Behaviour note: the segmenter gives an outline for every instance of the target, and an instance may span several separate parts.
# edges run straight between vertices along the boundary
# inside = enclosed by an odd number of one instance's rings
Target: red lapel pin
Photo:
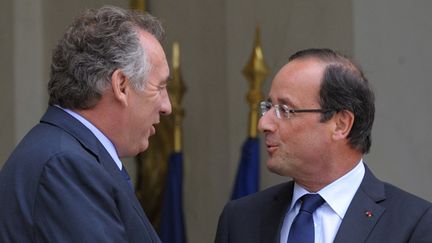
[[[373,215],[371,211],[365,211],[365,215],[367,218],[371,218]]]

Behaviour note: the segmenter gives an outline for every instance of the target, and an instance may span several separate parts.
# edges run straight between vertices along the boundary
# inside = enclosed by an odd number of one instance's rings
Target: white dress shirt
[[[75,118],[79,121],[91,131],[102,144],[104,148],[105,148],[112,158],[120,170],[122,170],[122,163],[118,156],[117,152],[114,146],[110,140],[97,128],[86,119],[77,113],[69,109],[63,108],[59,106],[56,106],[62,109],[69,114]]]
[[[346,174],[317,192],[326,202],[313,213],[313,217],[315,228],[315,243],[332,243],[335,237],[344,216],[353,198],[363,179],[365,172],[365,168],[362,160],[360,160],[356,167]],[[295,182],[291,204],[285,216],[280,236],[280,243],[286,243],[288,238],[289,231],[294,219],[298,213],[301,205],[297,200],[305,194],[310,193]]]

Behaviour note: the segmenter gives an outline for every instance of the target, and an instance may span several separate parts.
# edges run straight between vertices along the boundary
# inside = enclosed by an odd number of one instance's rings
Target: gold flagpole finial
[[[249,136],[253,138],[257,137],[257,127],[259,116],[258,107],[259,103],[263,98],[261,86],[265,79],[268,75],[269,69],[265,63],[262,50],[260,36],[260,30],[258,26],[256,27],[255,40],[254,47],[249,61],[243,70],[243,74],[247,79],[249,83],[250,88],[247,94],[247,100],[249,104],[250,108],[249,125]]]
[[[137,10],[146,11],[146,1],[144,0],[131,0],[130,3],[130,8],[133,9]]]
[[[182,122],[184,115],[184,110],[181,106],[181,102],[186,89],[184,85],[183,80],[181,75],[180,64],[180,46],[178,42],[173,42],[172,59],[172,75],[173,77],[171,86],[169,86],[170,88],[171,101],[172,105],[174,122],[174,152],[180,152],[182,149]]]

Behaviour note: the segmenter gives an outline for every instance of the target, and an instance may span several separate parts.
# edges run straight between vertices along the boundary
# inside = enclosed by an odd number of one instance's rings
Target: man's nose
[[[259,120],[258,127],[258,129],[259,131],[264,133],[269,132],[274,132],[276,129],[277,125],[274,119],[276,119],[275,118],[274,114],[272,117],[272,111],[267,111],[264,115],[263,114]]]
[[[160,113],[160,114],[164,115],[168,115],[171,114],[172,110],[171,101],[170,103],[169,96],[167,90],[165,90],[163,95],[161,108]]]

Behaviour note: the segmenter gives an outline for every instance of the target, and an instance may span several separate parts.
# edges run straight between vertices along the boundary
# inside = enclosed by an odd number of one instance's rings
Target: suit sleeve
[[[116,206],[115,194],[116,192],[112,181],[107,173],[93,157],[71,152],[59,154],[49,160],[46,164],[40,178],[33,211],[34,219],[34,234],[35,242],[127,242],[127,238],[121,217]]]
[[[418,222],[412,235],[409,242],[416,243],[428,243],[432,242],[432,206],[430,206],[425,212]]]

